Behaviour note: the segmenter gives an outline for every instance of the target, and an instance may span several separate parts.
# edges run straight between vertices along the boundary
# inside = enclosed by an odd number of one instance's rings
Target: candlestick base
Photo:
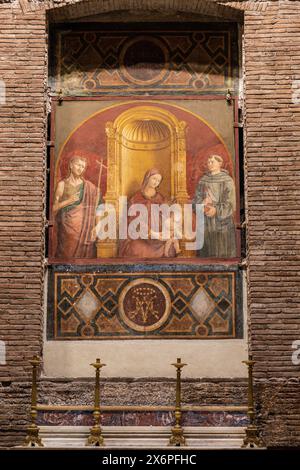
[[[36,424],[31,424],[27,429],[27,435],[24,442],[24,447],[44,447],[44,443],[43,445],[41,438],[39,436],[39,428]]]
[[[186,446],[186,440],[183,434],[183,428],[180,426],[176,427],[176,426],[171,429],[172,434],[169,440],[169,445],[172,446],[178,446],[178,447],[182,446]]]
[[[89,446],[100,447],[104,446],[104,439],[102,435],[102,431],[100,427],[95,425],[90,430],[90,435],[88,438],[86,445]]]
[[[264,447],[264,445],[263,441],[259,435],[259,431],[257,426],[253,424],[249,424],[251,425],[248,425],[245,431],[246,435],[243,441],[242,448],[259,448]]]

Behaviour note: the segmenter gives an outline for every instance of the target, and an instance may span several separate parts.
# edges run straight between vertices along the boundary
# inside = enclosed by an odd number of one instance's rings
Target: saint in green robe
[[[216,214],[211,217],[204,215],[204,244],[202,249],[198,251],[198,256],[207,258],[208,257],[228,258],[236,256],[236,243],[234,217],[236,206],[235,186],[233,180],[226,170],[222,170],[217,174],[206,173],[199,181],[196,188],[193,204],[202,204],[206,198],[210,198],[212,201],[211,205],[216,208]]]

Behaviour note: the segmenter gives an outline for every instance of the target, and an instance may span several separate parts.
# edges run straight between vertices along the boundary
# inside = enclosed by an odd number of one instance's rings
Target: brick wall
[[[300,338],[299,269],[300,217],[298,199],[300,132],[300,102],[293,102],[293,84],[295,79],[299,78],[300,58],[300,1],[272,1],[265,11],[245,11],[245,48],[246,142],[245,146],[247,171],[248,227],[248,298],[252,351],[257,362],[256,375],[259,384],[278,391],[274,406],[273,427],[283,431],[277,435],[278,442],[300,443],[300,392],[299,367],[291,364],[292,342]]]
[[[0,428],[4,436],[0,441],[0,445],[13,444],[16,440],[15,436],[25,423],[24,403],[28,402],[28,385],[24,385],[17,393],[12,392],[10,384],[28,378],[28,361],[32,354],[41,352],[42,340],[43,247],[44,203],[45,119],[45,20],[43,12],[23,14],[21,10],[13,8],[8,4],[0,4],[0,79],[6,84],[6,104],[0,105],[0,274],[0,339],[6,341],[7,365],[0,365],[1,387],[1,409]]]
[[[300,148],[300,105],[292,98],[300,76],[300,1],[276,0],[265,2],[251,0],[242,2],[221,2],[227,5],[244,9],[245,33],[245,114],[246,126],[245,137],[248,239],[248,293],[251,347],[256,361],[256,388],[260,421],[268,445],[300,445],[300,390],[299,367],[291,363],[292,341],[300,339],[299,274],[300,215],[298,205],[300,166],[297,160]],[[0,105],[0,339],[5,341],[7,349],[7,365],[0,365],[0,400],[2,413],[0,419],[0,447],[22,442],[27,417],[29,396],[29,376],[28,359],[35,353],[39,354],[42,348],[43,298],[43,250],[45,158],[46,40],[45,6],[58,12],[53,17],[69,14],[74,17],[99,12],[99,2],[85,1],[27,2],[0,2],[0,79],[6,83],[6,104]],[[220,14],[238,18],[241,14],[217,5],[215,1],[189,2],[168,0],[155,2],[156,9],[191,10],[216,16]],[[242,404],[245,398],[232,392],[233,384],[213,382],[207,387],[199,380],[199,402],[207,395],[207,402],[224,401],[223,388],[232,396],[232,404]],[[103,10],[145,8],[151,6],[151,1],[128,1],[103,2]],[[68,382],[61,394],[61,400],[68,401]],[[43,387],[48,392],[56,383],[45,381]],[[69,10],[56,7],[70,3]],[[146,391],[149,385],[146,380],[144,386]]]
[[[299,69],[300,57],[300,2],[282,2],[271,3],[265,13],[245,12],[245,44],[246,146],[248,217],[249,306],[251,326],[252,348],[259,363],[257,367],[257,376],[264,378],[293,376],[300,372],[291,363],[291,342],[300,337],[299,296],[299,267],[300,259],[298,250],[300,229],[297,180],[300,176],[298,158],[300,147],[299,140],[300,126],[299,119],[300,103],[292,104],[292,84]]]

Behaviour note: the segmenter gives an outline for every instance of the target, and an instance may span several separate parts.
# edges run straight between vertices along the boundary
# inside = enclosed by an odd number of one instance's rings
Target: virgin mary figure
[[[148,216],[144,223],[144,227],[141,227],[148,235],[146,239],[139,238],[137,239],[130,238],[130,231],[127,231],[127,239],[119,243],[119,257],[144,258],[153,258],[174,257],[180,252],[178,240],[172,237],[172,233],[167,241],[162,238],[162,216],[158,214],[159,220],[153,220],[157,215],[157,211],[151,211],[152,205],[159,205],[168,203],[166,199],[159,191],[159,186],[162,180],[162,175],[158,169],[152,168],[145,173],[140,189],[133,195],[129,201],[128,208],[130,214],[130,208],[135,204],[143,205],[146,209]],[[135,218],[134,215],[128,218],[128,227]],[[159,232],[154,232],[152,227],[159,227]]]

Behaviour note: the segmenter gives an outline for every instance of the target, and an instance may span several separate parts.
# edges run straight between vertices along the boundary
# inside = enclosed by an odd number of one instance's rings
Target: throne
[[[134,193],[140,189],[143,178],[147,170],[154,167],[160,170],[163,177],[160,187],[160,191],[167,199],[172,200],[183,206],[189,200],[186,185],[186,139],[185,135],[186,123],[177,119],[172,113],[159,106],[135,106],[119,115],[114,122],[107,122],[106,126],[107,144],[107,191],[104,198],[105,202],[114,207],[118,221],[120,212],[119,201],[120,196],[125,196],[129,199]],[[97,251],[97,258],[112,258],[117,257],[118,249],[118,240],[105,239],[96,241]],[[183,256],[187,256],[182,250]]]

